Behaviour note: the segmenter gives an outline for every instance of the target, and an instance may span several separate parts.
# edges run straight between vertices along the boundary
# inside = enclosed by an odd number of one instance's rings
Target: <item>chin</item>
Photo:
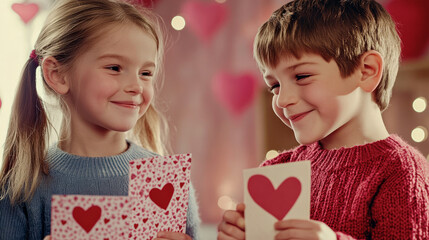
[[[320,140],[320,139],[314,136],[313,137],[309,136],[311,137],[302,136],[299,134],[295,133],[295,138],[298,143],[302,145],[309,145],[314,143]]]

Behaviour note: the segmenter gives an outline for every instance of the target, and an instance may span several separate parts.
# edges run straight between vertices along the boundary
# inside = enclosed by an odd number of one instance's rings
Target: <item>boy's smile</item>
[[[293,129],[297,141],[303,144],[309,144],[323,139],[332,134],[345,137],[357,127],[358,127],[357,120],[360,110],[364,92],[359,86],[359,72],[356,71],[347,77],[343,78],[335,61],[327,61],[318,54],[307,53],[296,59],[293,55],[280,60],[276,67],[265,69],[264,76],[266,83],[273,94],[273,98],[272,107],[277,116],[288,126]]]

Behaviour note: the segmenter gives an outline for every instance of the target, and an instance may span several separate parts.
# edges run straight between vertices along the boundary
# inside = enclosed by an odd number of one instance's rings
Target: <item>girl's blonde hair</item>
[[[45,110],[45,104],[37,93],[35,72],[38,65],[45,57],[52,56],[60,63],[59,71],[65,72],[70,69],[77,57],[94,44],[102,35],[107,26],[134,23],[155,39],[157,47],[156,69],[154,73],[155,80],[161,78],[161,69],[164,47],[161,32],[159,18],[144,9],[139,9],[127,3],[114,0],[61,0],[54,7],[47,19],[35,44],[35,52],[38,59],[29,59],[25,64],[13,106],[5,144],[3,164],[0,174],[0,199],[9,196],[12,203],[30,200],[43,174],[48,174],[49,170],[45,160],[50,130],[52,126]],[[132,131],[136,141],[146,148],[162,155],[167,153],[167,148],[164,142],[168,128],[165,120],[152,101],[151,105],[143,117],[139,119]],[[68,136],[69,111],[61,95],[56,94],[43,80],[46,93],[57,98],[64,114],[61,128],[60,136]]]

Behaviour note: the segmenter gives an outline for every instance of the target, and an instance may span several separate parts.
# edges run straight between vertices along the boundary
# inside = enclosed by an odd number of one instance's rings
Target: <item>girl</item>
[[[153,105],[154,91],[154,83],[160,73],[163,51],[162,40],[156,23],[147,12],[140,11],[128,4],[113,0],[63,0],[56,5],[50,14],[35,44],[35,49],[26,63],[13,108],[4,151],[4,159],[0,177],[1,196],[0,201],[0,239],[42,239],[50,234],[50,201],[53,194],[128,195],[128,160],[153,156],[157,153],[164,154],[166,149],[161,139],[162,117]],[[35,69],[41,65],[43,81],[47,93],[57,98],[64,114],[58,143],[46,150],[51,124],[45,110],[45,105],[36,92]],[[186,233],[160,232],[157,236],[163,239],[188,239],[195,238],[199,218],[193,190],[191,188]],[[126,133],[129,129],[145,148],[125,139]]]

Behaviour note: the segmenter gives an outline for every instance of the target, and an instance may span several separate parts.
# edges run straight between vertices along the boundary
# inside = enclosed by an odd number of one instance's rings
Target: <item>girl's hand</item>
[[[328,226],[324,223],[319,221],[311,220],[301,220],[295,219],[297,220],[285,220],[275,223],[275,229],[279,231],[279,232],[275,237],[276,240],[291,239],[297,239],[320,240],[336,240],[337,238],[335,232]]]
[[[245,225],[244,214],[245,206],[242,202],[236,206],[236,211],[232,210],[225,211],[222,221],[218,226],[218,235],[217,240],[231,240],[235,239],[244,240],[245,238]]]
[[[49,234],[48,236],[47,236],[42,240],[51,240],[51,238]]]
[[[192,240],[192,238],[188,235],[183,233],[175,232],[167,232],[163,231],[158,233],[156,238],[153,240]]]

